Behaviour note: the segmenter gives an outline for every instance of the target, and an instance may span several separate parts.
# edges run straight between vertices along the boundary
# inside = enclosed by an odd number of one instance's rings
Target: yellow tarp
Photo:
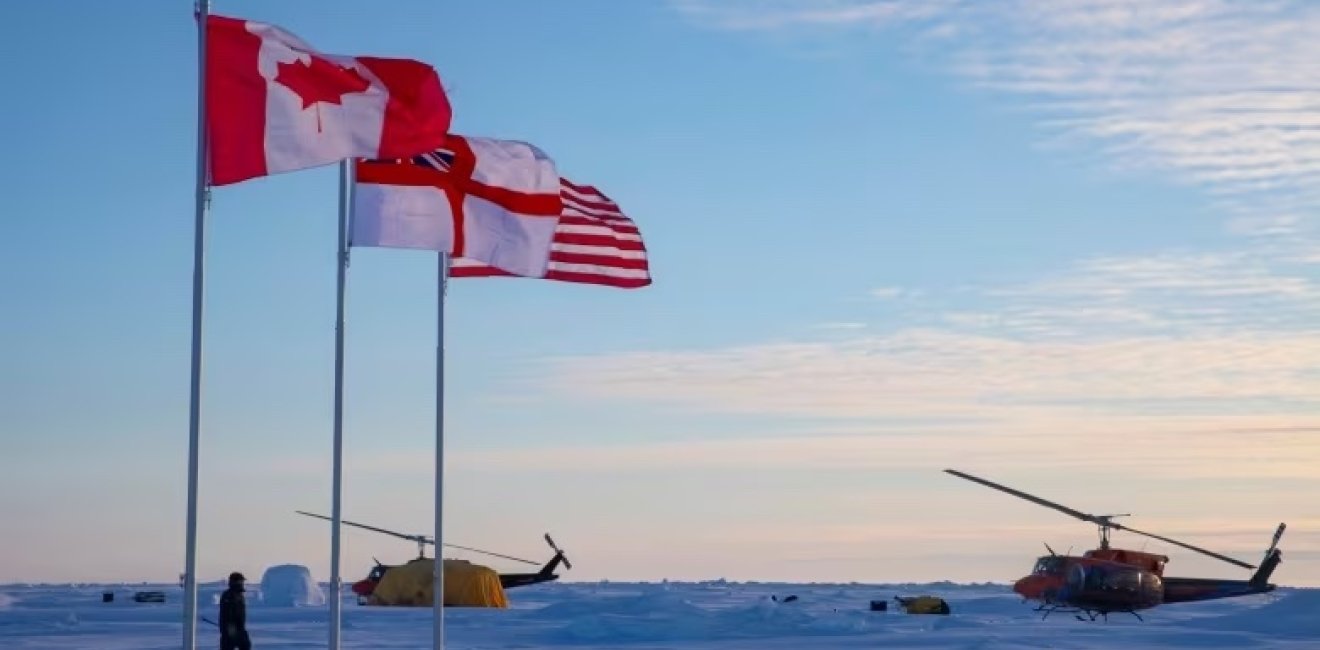
[[[947,602],[940,598],[931,596],[920,596],[911,598],[896,597],[900,604],[907,613],[912,614],[949,614],[950,610]]]
[[[508,602],[497,572],[487,567],[462,560],[444,559],[443,563],[444,577],[444,606],[507,608]],[[433,606],[433,558],[418,558],[404,565],[391,568],[387,571],[373,591],[369,601],[371,605],[424,606]]]

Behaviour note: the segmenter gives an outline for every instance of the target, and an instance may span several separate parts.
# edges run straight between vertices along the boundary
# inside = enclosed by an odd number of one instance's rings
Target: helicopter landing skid
[[[1094,610],[1063,605],[1043,604],[1033,609],[1036,611],[1043,611],[1042,620],[1046,619],[1051,614],[1055,612],[1072,613],[1077,620],[1085,622],[1093,622],[1099,617],[1108,622],[1108,617],[1110,610]],[[1140,621],[1145,621],[1136,611],[1129,609],[1124,610],[1112,610],[1114,612],[1131,614]]]

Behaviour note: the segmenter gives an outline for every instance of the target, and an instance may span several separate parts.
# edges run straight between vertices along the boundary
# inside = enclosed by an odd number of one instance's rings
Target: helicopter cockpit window
[[[1062,565],[1061,558],[1051,556],[1039,558],[1033,571],[1036,575],[1050,575],[1058,573]]]

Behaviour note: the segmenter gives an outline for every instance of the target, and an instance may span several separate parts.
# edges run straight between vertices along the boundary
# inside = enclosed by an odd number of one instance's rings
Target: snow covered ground
[[[1003,585],[861,585],[714,583],[548,583],[509,591],[510,610],[451,609],[446,611],[447,648],[469,649],[590,647],[647,650],[666,648],[769,650],[832,648],[1184,648],[1320,648],[1320,589],[1281,589],[1271,594],[1203,603],[1165,606],[1145,613],[1145,622],[1117,614],[1108,622],[1082,623],[1063,613],[1043,621]],[[177,585],[0,585],[0,649],[54,649],[149,650],[181,647],[181,591]],[[343,647],[393,649],[430,647],[430,610],[360,607],[345,597]],[[249,626],[256,649],[265,650],[326,647],[327,606],[290,606],[262,603],[258,586],[249,583]],[[910,616],[894,610],[894,595],[940,595],[952,605],[951,616]],[[201,588],[200,614],[214,620],[220,584],[207,584]],[[166,603],[133,603],[132,593],[143,590],[165,591]],[[218,636],[211,625],[199,623],[200,647],[218,647]],[[889,612],[868,611],[872,600],[889,600]],[[798,595],[795,602],[779,603],[769,597]],[[103,591],[115,591],[114,603],[101,603]]]

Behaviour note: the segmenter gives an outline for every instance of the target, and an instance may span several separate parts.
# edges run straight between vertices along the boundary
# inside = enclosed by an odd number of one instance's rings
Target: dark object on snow
[[[895,599],[906,613],[911,614],[931,614],[946,615],[950,614],[950,609],[946,601],[941,598],[930,596],[907,597],[907,598],[895,596]]]
[[[230,573],[227,590],[220,596],[218,625],[221,635],[221,650],[251,650],[251,642],[246,627],[246,610],[244,592],[245,577],[239,572]]]
[[[776,602],[784,602],[782,603],[792,602],[798,600],[798,597],[795,595],[789,595],[781,600],[776,596],[772,594],[771,599]]]
[[[110,591],[107,591],[102,593],[102,602],[105,603],[113,602],[114,598],[114,593]]]
[[[870,603],[870,611],[878,611],[882,612],[887,611],[887,601],[881,600],[871,600]]]
[[[140,603],[165,603],[165,596],[164,592],[158,591],[139,591],[134,594],[134,601]]]

